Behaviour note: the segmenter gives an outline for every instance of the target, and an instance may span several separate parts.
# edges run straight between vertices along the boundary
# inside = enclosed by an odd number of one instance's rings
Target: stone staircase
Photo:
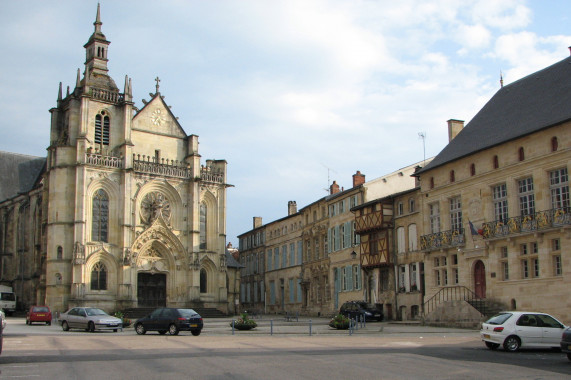
[[[484,316],[489,318],[506,309],[505,305],[497,301],[490,299],[473,299],[471,300],[466,300],[468,303]]]

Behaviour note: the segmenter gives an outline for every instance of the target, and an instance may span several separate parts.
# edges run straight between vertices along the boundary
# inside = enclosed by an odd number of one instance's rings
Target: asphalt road
[[[269,319],[260,320],[258,329],[248,332],[236,332],[233,336],[228,320],[206,320],[204,332],[198,338],[184,331],[178,336],[163,336],[151,333],[140,337],[130,328],[118,333],[106,332],[89,333],[81,331],[63,332],[59,326],[26,326],[23,319],[14,318],[8,320],[4,341],[4,349],[0,358],[0,379],[208,379],[477,379],[554,379],[571,378],[571,363],[563,353],[552,350],[525,350],[515,353],[488,350],[480,340],[476,330],[449,329],[382,323],[370,323],[353,333],[328,329],[325,320],[312,320],[312,336],[309,335],[309,320],[289,323],[276,319],[271,324]]]

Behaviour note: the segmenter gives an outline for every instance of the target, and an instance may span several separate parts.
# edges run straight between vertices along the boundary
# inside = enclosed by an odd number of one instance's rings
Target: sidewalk
[[[263,334],[268,335],[275,334],[320,335],[385,335],[398,334],[404,336],[410,335],[414,336],[431,334],[462,335],[478,334],[480,330],[425,326],[415,323],[414,321],[402,322],[395,321],[358,323],[352,331],[346,330],[339,330],[331,328],[328,324],[331,319],[316,317],[312,318],[308,317],[300,317],[296,320],[290,321],[286,321],[284,317],[279,315],[266,315],[254,319],[258,325],[254,330],[242,331],[235,330],[233,334],[248,335],[256,335]],[[205,319],[203,333],[208,334],[223,335],[232,334],[232,329],[231,325],[232,319],[237,320],[238,316],[216,319]]]

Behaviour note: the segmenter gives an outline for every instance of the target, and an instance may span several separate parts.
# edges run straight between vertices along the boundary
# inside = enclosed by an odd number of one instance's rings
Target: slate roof
[[[434,159],[431,163],[418,172],[421,173],[478,152],[562,123],[571,120],[571,56],[548,67],[501,88],[461,131]]]
[[[225,253],[226,263],[227,267],[234,268],[243,268],[244,266],[237,261],[235,259],[230,252],[226,249]]]
[[[0,151],[0,202],[14,197],[19,194],[29,192],[34,186],[45,168],[46,162],[46,157],[40,157],[30,156],[7,152]]]

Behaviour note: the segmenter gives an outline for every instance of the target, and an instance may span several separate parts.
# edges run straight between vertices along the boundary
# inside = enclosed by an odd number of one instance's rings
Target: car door
[[[542,314],[538,314],[537,316],[542,332],[542,344],[543,344],[549,347],[559,347],[561,339],[565,326],[558,321],[554,318],[549,315]]]
[[[76,328],[77,322],[78,308],[73,308],[67,313],[67,317],[66,319],[67,323],[70,328]]]
[[[161,315],[164,309],[160,308],[159,309],[155,309],[149,316],[148,320],[144,323],[145,328],[150,331],[152,330],[153,331],[160,330],[161,322]]]
[[[75,323],[77,328],[85,329],[87,328],[88,320],[86,310],[83,308],[79,308],[76,316],[75,317]]]
[[[538,317],[534,314],[526,313],[521,315],[517,321],[515,326],[516,334],[520,337],[522,342],[522,346],[529,345],[533,346],[542,345],[542,329],[539,325]]]

